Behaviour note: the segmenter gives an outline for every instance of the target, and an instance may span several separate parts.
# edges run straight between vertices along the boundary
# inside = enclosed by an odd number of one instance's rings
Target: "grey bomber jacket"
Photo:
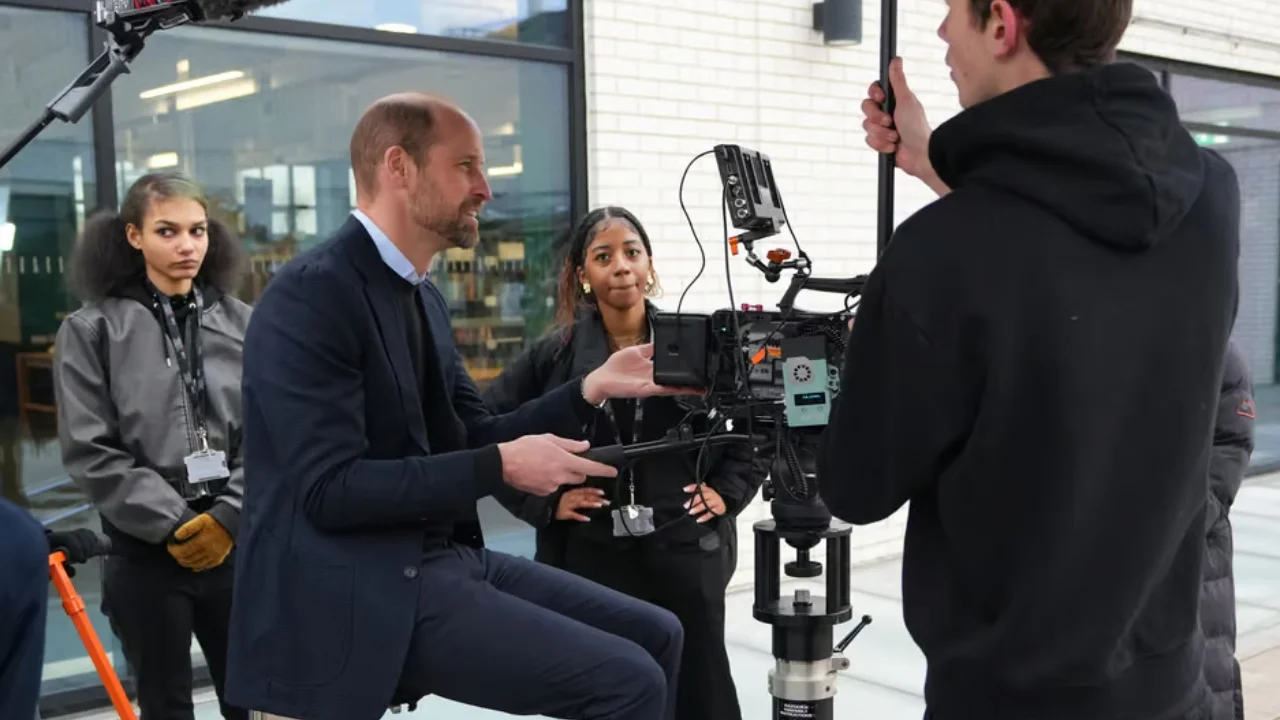
[[[138,292],[139,297],[110,296],[89,304],[67,317],[58,331],[55,344],[54,383],[58,412],[58,430],[65,470],[98,510],[110,536],[113,529],[150,546],[164,544],[178,526],[197,515],[180,494],[176,483],[185,477],[184,458],[197,449],[196,428],[172,344],[164,332],[156,303]],[[235,537],[243,495],[244,477],[241,449],[242,414],[241,391],[243,344],[251,310],[243,301],[206,289],[200,334],[208,396],[206,418],[210,447],[225,452],[231,477],[208,511]]]

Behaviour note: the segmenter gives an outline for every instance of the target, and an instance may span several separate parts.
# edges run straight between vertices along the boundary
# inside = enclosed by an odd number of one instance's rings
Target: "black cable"
[[[705,250],[698,236],[693,222],[685,204],[683,193],[686,179],[690,170],[697,161],[705,156],[714,154],[714,150],[707,150],[695,156],[688,164],[683,172],[679,186],[678,197],[679,204],[688,224],[694,240],[698,247],[701,257],[701,263],[699,271],[687,285],[681,295],[677,308],[677,327],[681,327],[679,322],[685,297],[694,284],[702,275],[706,267],[706,257]]]
[[[722,415],[704,436],[694,463],[695,490],[689,495],[697,495],[706,506],[708,504],[703,489],[712,468],[701,469],[702,461],[710,445],[711,440],[728,420],[727,415]],[[683,522],[692,520],[693,516],[687,513],[681,516],[657,526],[648,535],[655,535]],[[628,535],[633,538],[643,537],[646,535],[637,535],[630,527],[624,514],[620,514],[623,526]]]
[[[710,512],[710,506],[703,491],[704,481],[712,469],[708,466],[704,472],[701,467],[703,458],[709,446],[709,442],[715,431],[726,424],[728,418],[724,415],[708,433],[703,442],[695,459],[694,466],[695,487],[694,492],[702,502],[704,508]],[[694,518],[690,512],[679,519]]]
[[[637,535],[630,527],[625,514],[620,511],[619,515],[624,529],[630,537],[641,537],[644,535]],[[689,410],[686,414],[677,424],[677,428],[681,427],[693,417],[699,410],[695,408]],[[615,481],[614,486],[615,490],[614,497],[615,502],[619,500],[619,496],[621,492],[621,483]],[[631,473],[630,481],[634,485],[634,468],[630,467],[631,463],[629,463],[626,470]],[[706,440],[704,440],[703,448],[706,448]],[[622,440],[619,432],[619,441],[621,444]],[[637,404],[642,401],[638,399]],[[615,430],[617,430],[616,423],[615,424]],[[658,528],[655,527],[655,533]],[[638,430],[642,432],[642,428]]]
[[[683,305],[689,291],[704,273],[707,265],[705,249],[698,236],[696,229],[684,200],[684,189],[688,174],[697,161],[715,153],[713,149],[699,153],[691,159],[682,173],[678,191],[678,203],[689,227],[692,236],[699,250],[701,260],[699,270],[686,286],[681,294],[676,311],[676,328],[682,327],[680,323]],[[630,537],[641,537],[631,529],[624,513],[620,511],[619,515],[624,529]],[[698,409],[691,409],[678,425],[683,425]],[[615,501],[619,500],[618,496],[621,492],[621,483],[615,483]],[[635,473],[633,468],[628,468],[629,472]],[[655,528],[655,533],[662,528]]]
[[[803,251],[797,237],[786,209],[785,200],[781,191],[774,188],[778,198],[778,205],[782,212],[784,221],[796,247],[798,257],[803,257],[808,260],[807,256]]]
[[[744,388],[747,392],[746,399],[757,399],[750,387],[745,344],[741,329],[733,285],[730,261],[731,250],[730,243],[728,214],[730,210],[730,193],[728,187],[722,188],[721,208],[722,224],[725,247],[725,253],[724,257],[727,287],[730,303],[730,311],[735,341],[738,346],[736,357],[738,368],[738,383],[734,390],[735,397],[744,398]]]

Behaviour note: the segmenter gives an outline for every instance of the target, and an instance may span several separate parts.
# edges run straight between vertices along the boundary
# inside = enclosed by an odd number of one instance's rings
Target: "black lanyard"
[[[622,436],[622,432],[617,420],[613,406],[614,400],[608,401],[604,406],[604,411],[610,423],[619,442],[624,445],[630,445],[638,443],[640,439],[643,415],[643,400],[639,398],[633,400],[634,404],[634,413],[632,423],[632,430],[630,442]],[[636,486],[635,479],[635,472],[634,467],[627,465],[617,479],[621,483],[624,473],[629,492],[629,505],[635,505],[635,495]]]
[[[186,322],[187,337],[185,341],[172,307],[172,300],[147,282],[162,312],[166,334],[173,347],[179,363],[179,373],[191,403],[201,449],[207,449],[207,432],[204,422],[206,387],[199,334],[200,323],[203,307],[203,300],[198,288],[192,287],[193,306]]]
[[[614,430],[619,442],[624,445],[631,445],[639,442],[641,435],[641,427],[643,415],[643,404],[642,399],[634,399],[634,412],[632,424],[632,436],[630,440],[623,438],[620,426],[617,420],[613,406],[613,402],[622,402],[610,399],[605,405],[603,409]]]
[[[606,402],[603,409],[614,430],[615,435],[620,443],[626,445],[635,444],[640,441],[643,412],[643,399],[637,398],[634,401],[634,413],[632,425],[632,437],[629,442],[622,435],[613,407],[614,399]],[[650,328],[647,341],[652,342],[652,331]]]

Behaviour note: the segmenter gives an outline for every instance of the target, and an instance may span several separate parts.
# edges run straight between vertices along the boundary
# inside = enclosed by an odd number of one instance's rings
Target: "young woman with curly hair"
[[[102,604],[136,677],[142,720],[193,719],[190,646],[193,633],[199,642],[221,700],[231,602],[234,548],[244,482],[240,453],[242,348],[251,309],[231,294],[242,272],[242,247],[232,231],[209,215],[206,196],[196,183],[178,174],[152,174],[139,179],[129,190],[119,212],[101,212],[87,221],[70,265],[73,289],[85,304],[64,321],[55,340],[55,373],[59,431],[64,467],[99,512],[104,532],[113,540],[113,556],[105,561]],[[222,715],[229,720],[248,717],[245,712],[222,704]]]

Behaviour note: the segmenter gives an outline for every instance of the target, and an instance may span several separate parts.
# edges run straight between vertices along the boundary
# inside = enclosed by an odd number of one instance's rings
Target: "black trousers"
[[[395,697],[402,702],[432,694],[465,704],[517,715],[535,714],[584,720],[659,720],[672,717],[672,688],[679,670],[682,635],[679,623],[669,612],[599,586],[565,572],[516,557],[460,545],[428,552],[420,570],[418,616],[406,663]]]
[[[732,570],[728,562],[733,554],[732,546],[722,543],[716,550],[706,551],[695,544],[663,546],[602,541],[580,540],[565,544],[562,567],[570,572],[671,611],[683,626],[685,637],[676,701],[676,720],[741,720],[742,716],[725,643],[725,593]]]
[[[228,706],[223,699],[233,575],[232,556],[221,566],[199,573],[182,568],[169,555],[107,558],[103,584],[103,607],[135,677],[142,720],[194,720],[192,664],[189,650],[193,633],[201,647],[219,698],[221,713],[226,720],[247,720],[248,712]]]

